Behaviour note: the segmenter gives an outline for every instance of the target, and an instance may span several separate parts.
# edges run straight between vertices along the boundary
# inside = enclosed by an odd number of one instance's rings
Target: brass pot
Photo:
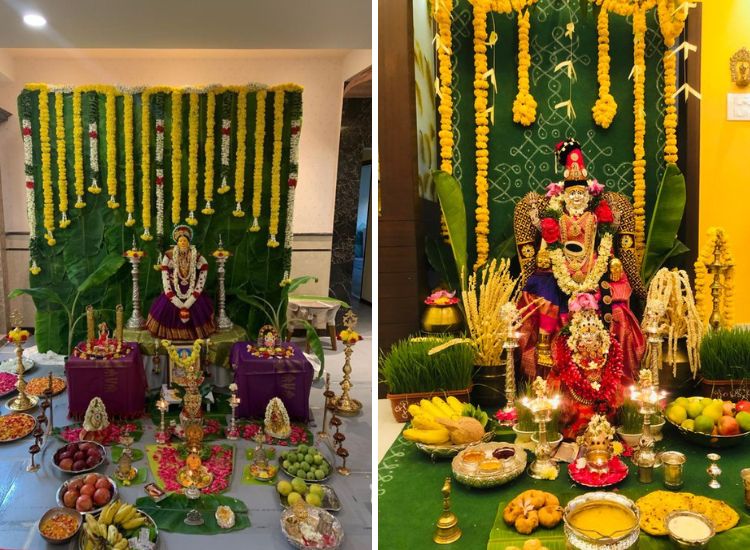
[[[422,316],[421,323],[423,331],[430,333],[451,333],[460,331],[463,326],[463,316],[461,311],[457,304],[443,306],[431,305],[426,305]]]
[[[592,446],[586,452],[585,457],[588,469],[593,472],[598,473],[606,473],[610,470],[608,464],[611,457],[610,451],[606,447]]]

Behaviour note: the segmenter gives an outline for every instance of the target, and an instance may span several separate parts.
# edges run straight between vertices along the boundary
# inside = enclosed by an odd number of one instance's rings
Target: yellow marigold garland
[[[263,172],[263,163],[265,132],[265,105],[267,92],[264,90],[259,90],[256,94],[256,113],[255,136],[255,149],[254,168],[252,205],[253,221],[248,231],[255,232],[261,230],[258,221],[261,214],[262,184]]]
[[[43,220],[46,231],[45,238],[49,246],[54,246],[56,243],[53,233],[55,228],[54,215],[54,200],[52,184],[51,163],[50,122],[48,88],[44,86],[39,89],[39,107],[41,154],[42,168],[42,181],[44,208],[44,215]]]
[[[74,152],[74,176],[75,178],[74,185],[76,196],[76,202],[73,206],[78,209],[84,208],[86,204],[83,200],[85,186],[84,179],[83,156],[83,139],[82,116],[82,102],[80,89],[74,89],[73,94],[73,130]]]
[[[610,78],[610,57],[609,52],[610,48],[609,37],[609,15],[606,7],[602,7],[597,20],[598,42],[598,59],[597,78],[599,86],[599,96],[592,110],[594,120],[596,124],[605,129],[610,126],[617,112],[617,104],[614,98],[610,92],[611,83]]]
[[[143,233],[140,238],[145,241],[149,241],[154,238],[151,234],[151,94],[145,89],[141,95],[141,198],[143,209]]]
[[[518,49],[518,92],[513,104],[513,121],[524,126],[529,126],[535,122],[537,103],[530,92],[529,70],[531,62],[531,57],[529,53],[530,12],[527,8],[523,13],[519,13],[517,22],[518,28],[518,40],[519,44]]]
[[[635,228],[636,251],[640,258],[643,253],[645,242],[645,196],[646,192],[645,171],[646,164],[644,143],[646,130],[645,111],[645,37],[647,29],[645,8],[635,6],[633,14],[634,54],[634,116],[635,120],[634,129],[634,150],[633,173],[634,182],[633,201]]]
[[[106,139],[107,175],[106,185],[109,198],[107,202],[107,206],[112,209],[118,208],[119,204],[116,200],[117,188],[116,165],[116,154],[117,150],[116,143],[116,97],[114,89],[107,91],[105,95]]]
[[[452,73],[451,60],[452,46],[451,17],[453,6],[453,0],[442,0],[434,16],[437,23],[440,42],[438,51],[439,95],[440,103],[438,109],[440,117],[440,128],[438,134],[440,146],[440,156],[441,160],[440,169],[448,173],[452,173],[452,161],[454,141],[452,119],[453,108],[452,91]]]
[[[282,147],[282,140],[284,109],[284,91],[278,91],[274,93],[274,116],[272,168],[271,191],[270,217],[269,226],[269,238],[267,242],[268,247],[275,248],[280,245],[276,238],[278,231],[280,204],[280,186]]]
[[[729,239],[723,228],[717,227],[710,227],[707,232],[707,239],[694,266],[695,270],[695,298],[696,306],[703,322],[707,327],[712,305],[711,286],[713,282],[713,277],[709,272],[707,266],[715,262],[715,252],[718,246],[720,263],[731,266],[723,271],[720,280],[723,290],[721,294],[719,308],[721,316],[721,327],[726,328],[732,328],[734,324],[734,258],[729,247]]]
[[[206,128],[205,155],[204,186],[204,197],[206,202],[205,207],[200,211],[206,215],[212,215],[215,211],[212,206],[214,179],[215,128],[215,106],[216,102],[215,91],[208,91],[207,98]]]
[[[489,252],[488,234],[489,236],[488,176],[489,153],[487,148],[489,131],[488,108],[488,94],[489,84],[484,76],[487,71],[486,41],[488,36],[486,28],[487,18],[487,5],[478,2],[474,4],[473,15],[474,39],[474,63],[475,69],[474,84],[476,135],[476,180],[477,206],[475,210],[476,218],[476,239],[477,259],[473,269],[478,269],[486,263]]]
[[[242,217],[246,214],[242,209],[242,203],[244,195],[245,169],[246,159],[246,141],[247,97],[247,90],[243,88],[238,95],[237,120],[237,148],[235,158],[236,165],[235,172],[235,198],[236,202],[235,209],[231,214],[236,217]]]
[[[172,92],[172,129],[171,134],[172,156],[171,162],[172,170],[172,194],[171,217],[173,225],[179,223],[181,216],[181,167],[182,155],[181,144],[182,110],[182,98],[180,89]]]
[[[665,108],[664,121],[665,136],[664,155],[665,161],[669,163],[676,163],[678,159],[677,134],[677,114],[675,93],[677,89],[677,58],[676,53],[670,50],[674,45],[676,38],[680,35],[684,27],[687,14],[685,10],[678,9],[676,0],[659,0],[657,12],[664,43],[667,49],[663,55],[664,78],[664,104]]]
[[[195,211],[197,207],[198,167],[198,131],[199,121],[198,117],[199,109],[199,99],[197,93],[191,92],[189,95],[189,152],[188,165],[189,169],[188,176],[188,216],[185,221],[190,225],[195,225],[199,222],[195,217]]]
[[[125,222],[126,227],[130,227],[136,223],[132,216],[135,209],[135,195],[133,189],[133,182],[135,178],[133,167],[133,95],[129,93],[125,93],[123,97],[122,110],[123,119],[122,124],[125,141],[125,210],[128,214],[128,218]]]
[[[65,129],[64,116],[64,93],[58,90],[55,94],[56,134],[57,173],[59,199],[59,203],[58,207],[61,214],[61,219],[58,226],[62,229],[68,227],[71,223],[67,216],[68,206],[67,183],[66,154]]]

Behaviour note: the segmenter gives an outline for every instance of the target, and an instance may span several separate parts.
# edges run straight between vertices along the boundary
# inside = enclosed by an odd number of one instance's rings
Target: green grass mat
[[[136,506],[151,516],[160,530],[185,534],[210,535],[245,529],[251,525],[247,506],[241,501],[234,498],[218,495],[202,495],[198,501],[189,501],[185,496],[178,494],[172,494],[157,503],[149,497],[142,497],[136,500]],[[229,529],[223,529],[218,526],[215,517],[215,511],[219,505],[229,506],[235,512],[235,526]],[[194,506],[201,512],[205,523],[199,526],[187,526],[184,522],[187,511]]]

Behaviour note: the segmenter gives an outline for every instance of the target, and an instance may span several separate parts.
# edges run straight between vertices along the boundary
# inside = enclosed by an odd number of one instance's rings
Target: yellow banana
[[[122,506],[115,515],[113,519],[113,523],[120,524],[127,520],[131,515],[131,514],[135,512],[135,508],[130,504],[125,504],[127,505]]]
[[[101,522],[107,525],[111,524],[114,516],[120,508],[123,501],[117,500],[108,505],[108,507],[104,510],[100,516],[100,522]]]
[[[412,426],[416,428],[423,429],[431,430],[440,429],[444,427],[426,415],[416,415],[412,420]]]
[[[420,401],[420,406],[423,411],[433,416],[434,419],[441,418],[447,416],[431,402],[425,398]]]
[[[123,538],[115,544],[114,549],[115,550],[126,550],[128,547],[128,540]]]
[[[103,524],[99,523],[97,527],[98,532],[99,536],[105,539],[106,540],[108,536],[108,531],[107,527]]]
[[[452,396],[448,396],[446,401],[448,405],[449,405],[456,415],[463,415],[464,403],[460,402],[456,397]]]
[[[402,433],[406,439],[411,441],[415,441],[427,444],[439,444],[444,443],[450,440],[450,436],[447,429],[437,430],[411,429],[407,429]]]
[[[91,528],[92,528],[96,529],[97,523],[96,519],[91,514],[87,513],[86,512],[85,517],[86,525]]]
[[[444,417],[450,418],[456,414],[451,407],[447,405],[445,401],[441,398],[436,396],[432,398],[432,404],[442,412]]]
[[[424,412],[419,405],[415,404],[412,404],[408,406],[408,411],[412,416],[413,417],[418,415],[425,414],[425,410]]]
[[[131,519],[127,522],[121,525],[124,530],[130,530],[139,527],[145,523],[145,516],[139,515],[136,517]]]
[[[113,525],[108,526],[107,538],[107,542],[112,545],[116,542],[117,538],[117,534],[119,533],[118,529]]]

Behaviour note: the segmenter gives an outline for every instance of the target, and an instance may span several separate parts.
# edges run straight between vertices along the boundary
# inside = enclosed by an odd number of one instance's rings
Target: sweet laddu
[[[193,235],[192,229],[186,225],[177,225],[171,234],[176,245],[164,254],[161,265],[163,292],[155,300],[150,309],[146,325],[150,333],[155,337],[172,340],[193,340],[206,337],[215,332],[214,313],[210,298],[203,293],[209,264],[191,243]]]

